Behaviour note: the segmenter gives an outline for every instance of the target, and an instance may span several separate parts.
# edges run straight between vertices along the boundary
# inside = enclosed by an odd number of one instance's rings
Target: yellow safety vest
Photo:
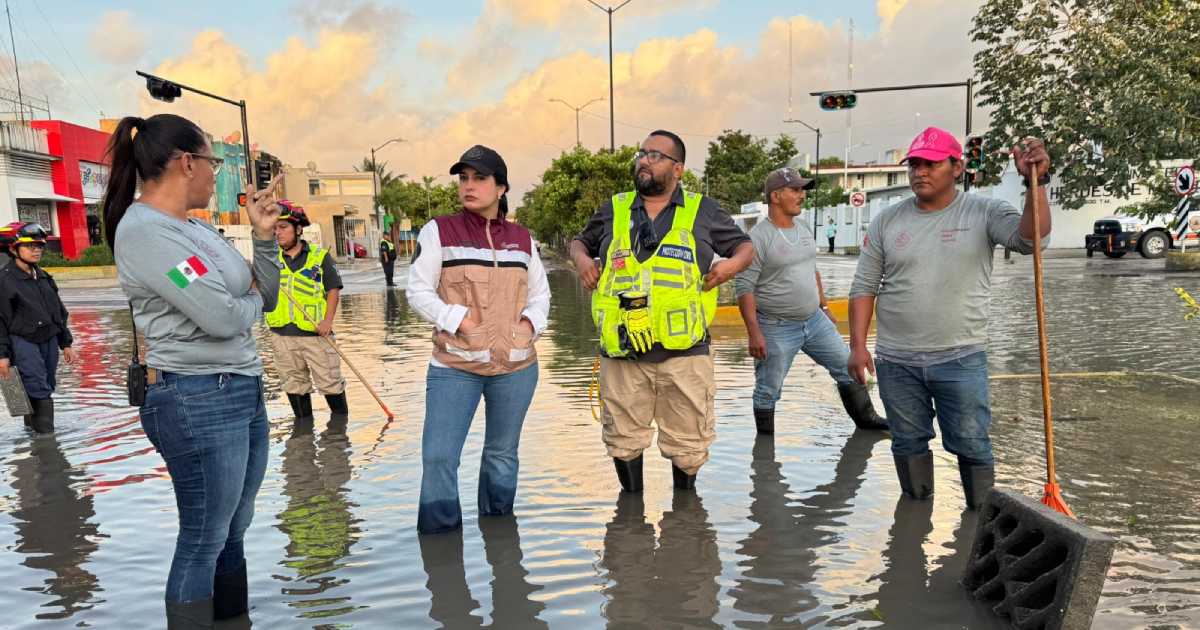
[[[316,332],[316,325],[325,317],[327,304],[322,275],[322,264],[328,251],[316,246],[310,247],[305,265],[299,270],[293,272],[286,263],[282,249],[279,253],[279,261],[283,263],[280,273],[279,297],[275,309],[266,315],[266,325],[271,328],[280,328],[292,324],[305,331]],[[309,317],[313,324],[301,314],[296,312],[296,306],[286,297],[289,293]]]
[[[608,357],[624,357],[628,352],[621,346],[618,330],[621,320],[618,294],[629,289],[648,292],[654,340],[668,350],[685,350],[704,340],[717,308],[717,288],[703,292],[704,274],[700,271],[698,251],[693,230],[702,195],[684,191],[684,206],[676,207],[671,230],[663,238],[653,256],[644,262],[638,262],[630,244],[631,208],[636,194],[629,192],[613,196],[613,238],[608,249],[597,287],[592,294],[592,317],[600,335],[601,348]]]

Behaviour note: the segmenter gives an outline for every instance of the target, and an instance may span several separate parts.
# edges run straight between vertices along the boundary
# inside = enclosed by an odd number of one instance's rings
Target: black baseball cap
[[[507,182],[507,167],[501,156],[494,150],[482,145],[475,145],[465,152],[458,161],[450,168],[449,173],[453,175],[460,173],[466,167],[471,167],[484,176],[494,175],[497,181],[501,183]]]

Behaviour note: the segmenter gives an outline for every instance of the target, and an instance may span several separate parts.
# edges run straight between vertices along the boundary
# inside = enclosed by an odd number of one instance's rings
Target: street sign
[[[1196,174],[1194,170],[1191,166],[1183,166],[1177,171],[1174,181],[1174,189],[1176,193],[1183,196],[1187,196],[1196,190]]]
[[[850,196],[850,203],[853,207],[858,208],[865,206],[866,202],[866,193],[859,191],[861,192],[853,192]]]

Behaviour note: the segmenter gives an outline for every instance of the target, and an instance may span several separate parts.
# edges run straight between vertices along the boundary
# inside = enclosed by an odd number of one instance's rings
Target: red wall
[[[104,155],[109,137],[107,133],[57,120],[31,121],[31,127],[47,130],[50,153],[61,158],[52,164],[52,179],[55,193],[81,200],[80,202],[56,202],[59,231],[64,256],[71,259],[78,258],[84,249],[89,246],[89,241],[79,168],[79,161],[105,164]]]

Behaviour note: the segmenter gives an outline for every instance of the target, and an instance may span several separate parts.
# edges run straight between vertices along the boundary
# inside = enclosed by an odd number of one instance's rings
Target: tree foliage
[[[1045,139],[1063,188],[1058,192],[1066,208],[1079,208],[1097,187],[1120,198],[1127,198],[1134,182],[1152,186],[1157,200],[1135,210],[1152,214],[1171,207],[1159,160],[1197,158],[1200,150],[1200,3],[1165,0],[985,0],[974,21],[970,37],[983,47],[975,56],[975,71],[981,82],[978,105],[993,108],[991,127],[984,140],[990,152],[1009,149],[1020,137],[1033,136]],[[996,182],[1007,159],[998,155],[985,163],[985,182]]]
[[[740,130],[726,130],[715,140],[710,142],[704,169],[705,175],[704,185],[708,196],[713,197],[729,212],[737,212],[742,204],[762,200],[763,184],[768,173],[772,170],[786,165],[797,153],[795,142],[790,136],[781,135],[771,144],[764,138],[758,138]]]
[[[530,229],[538,240],[557,246],[565,244],[582,230],[588,219],[603,203],[616,193],[633,189],[632,164],[635,147],[625,146],[614,152],[604,150],[594,153],[582,146],[576,146],[572,151],[563,153],[555,159],[543,174],[540,183],[525,193],[522,205],[517,214],[520,223]]]
[[[424,177],[421,182],[401,179],[395,179],[389,182],[379,194],[379,203],[388,210],[389,214],[398,219],[407,217],[412,221],[413,229],[417,230],[433,217],[455,213],[459,207],[457,187],[454,183],[435,185],[434,178]]]

